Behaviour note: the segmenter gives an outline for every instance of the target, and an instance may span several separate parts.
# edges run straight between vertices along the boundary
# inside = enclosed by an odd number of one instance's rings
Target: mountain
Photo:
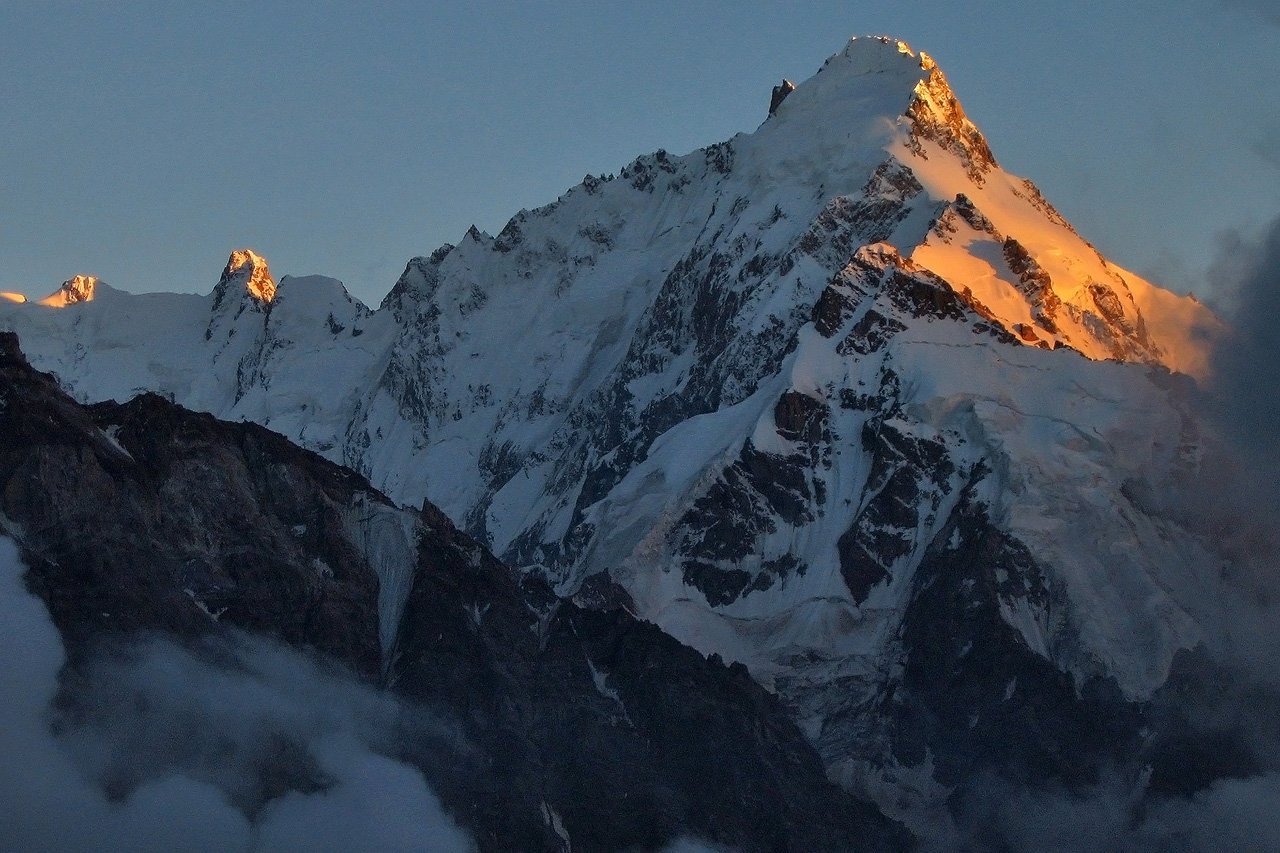
[[[107,651],[158,633],[214,656],[234,657],[234,640],[245,631],[336,661],[364,683],[390,690],[430,724],[408,724],[387,750],[421,770],[449,810],[486,850],[568,849],[603,850],[658,846],[688,834],[740,849],[898,849],[910,842],[906,832],[827,780],[816,753],[777,701],[737,668],[706,658],[630,615],[626,593],[599,582],[562,601],[536,579],[522,580],[427,504],[420,511],[398,508],[363,479],[256,425],[221,422],[146,393],[124,404],[78,405],[25,362],[14,335],[0,332],[0,503],[4,533],[17,538],[29,567],[28,584],[46,604],[69,652],[63,719],[91,718],[95,666]],[[240,805],[251,813],[288,791],[324,788],[324,777],[287,743],[256,759],[257,785]],[[113,781],[127,792],[156,771],[144,765],[131,782]]]
[[[637,158],[614,176],[589,176],[550,205],[516,214],[496,237],[471,229],[460,242],[413,261],[376,311],[357,302],[335,279],[272,277],[259,255],[236,251],[211,295],[126,294],[98,284],[91,299],[64,308],[0,302],[0,323],[18,332],[31,359],[83,402],[156,394],[225,419],[253,421],[362,474],[399,505],[431,503],[497,556],[567,598],[598,582],[618,585],[636,615],[697,650],[740,663],[787,707],[837,781],[921,826],[986,774],[1022,782],[1092,785],[1109,766],[1152,767],[1156,783],[1192,790],[1214,778],[1175,760],[1153,721],[1157,700],[1219,614],[1212,542],[1160,509],[1156,497],[1202,475],[1203,437],[1187,398],[1190,377],[1204,376],[1220,322],[1196,300],[1167,292],[1104,259],[1028,181],[1005,173],[932,59],[892,39],[856,38],[799,86],[776,88],[769,116],[757,130],[679,157],[663,151]]]

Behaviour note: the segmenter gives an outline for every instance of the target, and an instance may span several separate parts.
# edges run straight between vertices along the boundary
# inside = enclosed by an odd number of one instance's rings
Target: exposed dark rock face
[[[78,405],[60,391],[52,377],[29,368],[12,333],[0,336],[0,498],[5,532],[18,538],[30,567],[28,583],[47,604],[69,648],[68,690],[74,692],[75,673],[103,643],[119,645],[154,631],[195,646],[237,627],[336,659],[369,683],[380,683],[463,732],[466,746],[443,744],[437,736],[407,737],[396,756],[420,768],[447,807],[485,850],[565,850],[613,850],[657,847],[686,834],[742,850],[905,849],[912,843],[906,832],[827,780],[821,761],[777,699],[755,683],[743,668],[705,657],[629,614],[627,594],[601,574],[570,600],[559,599],[537,579],[516,576],[428,504],[419,512],[397,509],[359,477],[255,425],[225,423],[147,394],[125,404]],[[379,643],[379,576],[347,510],[403,514],[419,531],[411,587],[390,649]],[[320,785],[304,755],[264,763],[259,798]]]
[[[768,112],[770,116],[774,115],[777,109],[789,94],[794,91],[796,87],[794,83],[784,78],[779,85],[773,87],[771,95],[769,110]]]
[[[931,779],[945,789],[947,805],[975,849],[1011,849],[999,829],[972,824],[997,779],[996,789],[1068,791],[1087,796],[1097,785],[1118,780],[1133,792],[1134,803],[1151,804],[1167,797],[1189,797],[1224,779],[1249,779],[1265,771],[1257,744],[1275,742],[1280,726],[1264,709],[1275,705],[1275,695],[1215,663],[1203,648],[1179,653],[1167,683],[1146,701],[1127,699],[1113,677],[1070,675],[1046,660],[1011,623],[1007,613],[1039,611],[1051,619],[1066,619],[1064,597],[1025,545],[993,525],[972,487],[989,473],[979,466],[919,564],[895,642],[898,652],[891,676],[865,694],[851,678],[844,710],[831,713],[818,742],[824,755],[866,756],[902,768],[928,767]],[[1242,727],[1240,708],[1256,708],[1258,718]],[[915,458],[899,470],[914,470],[923,459]]]
[[[752,590],[766,589],[792,572],[803,573],[807,567],[793,556],[784,554],[760,560],[760,573],[749,572],[740,567],[751,557],[760,553],[759,539],[778,530],[779,524],[798,526],[813,519],[810,513],[815,484],[809,470],[810,458],[804,453],[785,455],[761,452],[748,440],[737,459],[679,520],[680,541],[679,550],[687,556],[682,563],[685,580],[703,592],[712,604],[725,604]]]
[[[28,582],[45,600],[74,657],[95,636],[155,629],[190,639],[225,626],[244,628],[336,658],[369,678],[378,674],[377,576],[346,529],[340,511],[361,501],[392,505],[358,477],[254,424],[229,424],[178,407],[151,393],[124,404],[104,403],[85,409],[62,394],[52,377],[32,371],[18,351],[15,336],[4,333],[5,348],[0,360],[0,511],[14,525],[31,568]]]
[[[816,444],[825,438],[829,441],[830,437],[826,433],[827,409],[823,402],[812,397],[795,391],[786,391],[779,399],[775,407],[774,418],[778,433],[781,437],[795,443]]]
[[[864,189],[861,197],[837,197],[827,205],[798,243],[796,251],[816,258],[826,266],[837,269],[848,261],[860,246],[880,242],[889,238],[908,213],[907,202],[922,190],[909,168],[884,163],[873,175]]]
[[[895,751],[902,762],[915,765],[931,755],[937,780],[944,785],[959,785],[988,769],[1020,784],[1043,785],[1057,781],[1075,787],[1097,783],[1103,770],[1137,754],[1144,717],[1142,705],[1125,701],[1114,681],[1094,678],[1081,684],[1032,651],[1018,632],[1001,615],[1001,609],[1024,601],[1041,608],[1052,608],[1055,599],[1042,572],[1025,546],[992,527],[981,507],[965,498],[928,552],[914,581],[912,603],[900,629],[906,655],[901,694],[894,700]]]
[[[837,352],[842,355],[853,353],[867,355],[880,349],[895,334],[906,329],[905,325],[896,320],[884,316],[874,309],[869,309],[853,327],[846,338],[837,347]]]
[[[872,462],[863,508],[837,543],[841,573],[855,600],[860,603],[865,601],[871,587],[890,577],[889,566],[912,550],[922,513],[937,511],[942,501],[951,490],[950,481],[955,469],[947,456],[946,448],[937,442],[922,440],[906,434],[888,420],[876,418],[865,423],[862,434],[863,447],[871,454]]]
[[[1055,319],[1061,307],[1061,301],[1053,291],[1051,278],[1030,255],[1020,242],[1009,236],[1003,243],[1003,254],[1009,268],[1018,278],[1032,305],[1036,324],[1050,333],[1057,331]]]
[[[436,552],[432,569],[418,574],[397,646],[396,690],[456,722],[482,748],[475,760],[437,769],[433,780],[446,800],[465,813],[464,824],[486,828],[480,844],[491,849],[555,849],[558,842],[546,813],[556,814],[577,850],[651,849],[685,833],[742,850],[890,849],[908,844],[906,837],[884,829],[883,819],[829,783],[816,756],[774,698],[753,682],[744,668],[707,659],[626,612],[626,594],[599,577],[578,598],[603,609],[585,609],[571,600],[558,600],[535,580],[524,583],[436,514],[428,523],[430,534],[451,545]]]
[[[1274,687],[1263,686],[1240,672],[1227,669],[1203,648],[1180,652],[1174,663],[1169,679],[1153,699],[1149,713],[1152,736],[1141,756],[1152,770],[1148,790],[1157,795],[1191,796],[1224,779],[1246,779],[1266,774],[1271,760],[1265,745],[1280,742],[1280,721],[1272,711],[1280,700]]]

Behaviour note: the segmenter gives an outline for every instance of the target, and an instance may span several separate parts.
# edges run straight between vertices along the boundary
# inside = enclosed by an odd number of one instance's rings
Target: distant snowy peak
[[[1048,348],[1069,347],[1091,358],[1153,363],[1203,378],[1211,340],[1224,328],[1218,318],[1192,298],[1172,294],[1111,263],[1077,232],[1031,181],[1001,171],[983,135],[966,115],[939,68],[927,54],[920,53],[921,67],[929,75],[916,86],[915,97],[905,116],[911,125],[905,142],[898,145],[894,154],[912,169],[933,198],[955,197],[937,217],[925,239],[907,252],[962,290],[985,293],[992,303],[1015,308],[997,311],[1002,324],[1026,343]],[[959,244],[966,258],[943,258],[942,244]],[[954,172],[957,161],[966,167],[963,179]]]
[[[39,304],[51,307],[60,307],[87,302],[94,300],[99,282],[95,276],[79,274],[61,284],[60,288],[43,299],[39,300]],[[24,299],[15,301],[27,301]]]
[[[922,77],[934,68],[933,62],[923,53],[917,54],[906,42],[889,36],[876,35],[872,36],[853,36],[846,44],[843,49],[826,60],[818,73],[835,72],[850,76],[860,76],[886,73]]]
[[[1049,348],[1068,347],[1090,358],[1155,363],[1200,377],[1206,372],[1207,341],[1221,326],[1212,313],[1191,299],[1170,294],[1105,260],[1028,181],[1002,171],[985,137],[967,115],[938,64],[928,55],[889,37],[855,37],[814,76],[786,94],[775,89],[770,116],[756,133],[731,140],[740,177],[761,187],[793,182],[809,188],[826,204],[814,223],[819,230],[851,215],[862,220],[861,235],[892,244],[1026,344]]]
[[[976,126],[969,120],[941,70],[930,55],[922,51],[916,54],[906,42],[883,36],[852,38],[842,51],[829,59],[819,72],[838,79],[821,101],[829,100],[833,92],[846,88],[856,94],[869,88],[865,78],[872,75],[887,75],[892,81],[900,81],[900,91],[905,100],[898,115],[909,120],[913,152],[923,154],[921,142],[930,140],[949,150],[965,162],[975,180],[981,181],[983,175],[997,164],[985,139]]]
[[[922,154],[921,141],[932,140],[964,160],[977,180],[996,163],[987,142],[976,126],[969,120],[937,63],[926,52],[915,53],[905,42],[884,37],[854,37],[839,54],[828,59],[817,75],[799,86],[807,93],[795,99],[787,98],[797,87],[786,79],[774,91],[769,115],[782,114],[790,121],[804,121],[839,127],[846,117],[893,123],[906,119],[915,154]],[[889,97],[868,110],[873,105],[868,96],[882,89]]]
[[[276,284],[271,275],[266,259],[249,249],[239,249],[232,252],[215,289],[215,308],[224,303],[228,296],[233,294],[246,293],[257,302],[264,305],[271,302],[276,292]]]

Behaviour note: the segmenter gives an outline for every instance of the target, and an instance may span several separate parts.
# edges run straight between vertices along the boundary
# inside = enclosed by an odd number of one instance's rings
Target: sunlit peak
[[[221,279],[226,282],[233,277],[243,280],[243,285],[250,296],[262,302],[270,302],[274,297],[276,290],[276,284],[270,273],[266,259],[249,249],[237,249],[231,253]]]
[[[92,301],[95,297],[96,288],[99,280],[95,276],[79,274],[63,283],[58,290],[43,299],[39,300],[39,304],[51,307],[63,307]]]

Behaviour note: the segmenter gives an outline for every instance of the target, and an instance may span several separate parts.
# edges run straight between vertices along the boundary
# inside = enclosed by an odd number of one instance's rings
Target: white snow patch
[[[561,853],[572,853],[572,845],[570,837],[565,828],[561,817],[554,807],[544,800],[541,804],[541,809],[545,825],[549,826],[562,843]]]
[[[216,611],[212,611],[203,600],[198,597],[194,591],[188,588],[184,588],[183,591],[193,602],[200,611],[212,621],[217,622],[221,616],[227,611],[226,607],[220,608]]]
[[[394,507],[383,504],[363,493],[357,493],[352,504],[340,510],[347,534],[358,547],[379,578],[378,610],[380,644],[385,662],[390,658],[417,565],[417,521],[411,514]]]

